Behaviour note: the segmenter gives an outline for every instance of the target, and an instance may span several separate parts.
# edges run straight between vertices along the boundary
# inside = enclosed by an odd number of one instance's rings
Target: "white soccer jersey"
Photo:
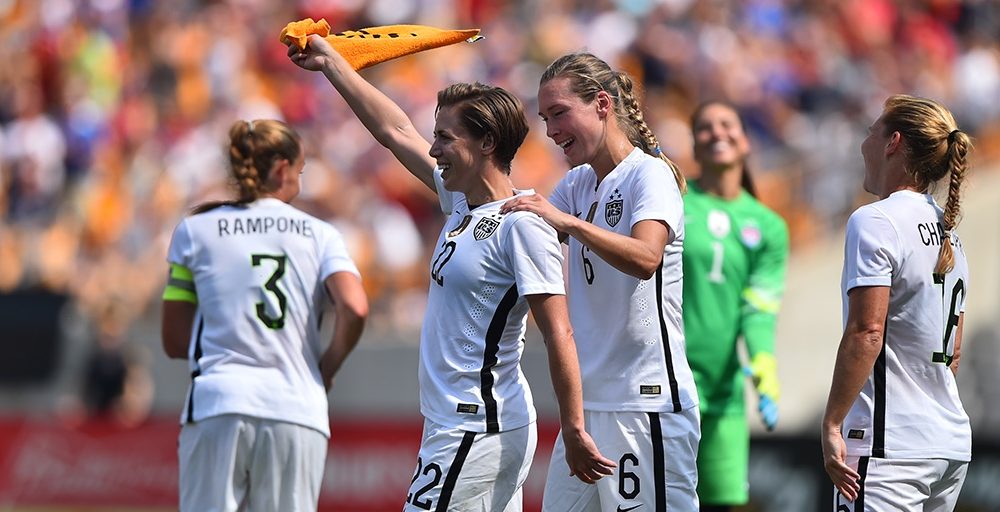
[[[192,271],[198,302],[189,354],[192,381],[181,423],[232,413],[301,424],[329,435],[327,395],[319,372],[321,306],[326,294],[324,279],[333,273],[345,271],[358,274],[339,233],[331,226],[275,198],[262,198],[246,206],[224,206],[185,218],[175,229],[167,259]]]
[[[579,354],[583,385],[583,402],[586,409],[599,411],[676,412],[696,406],[698,401],[695,385],[686,357],[681,311],[683,279],[681,257],[684,228],[682,199],[673,174],[663,161],[635,148],[599,185],[592,167],[587,164],[571,169],[551,194],[550,202],[561,211],[584,218],[601,228],[629,237],[635,223],[648,219],[663,220],[676,235],[672,243],[666,245],[662,262],[651,279],[643,280],[628,275],[610,265],[573,237],[569,237],[569,310]]]
[[[498,210],[508,199],[485,204],[470,211],[464,195],[445,190],[438,179],[442,207],[451,206],[450,214],[437,241],[431,263],[428,302],[421,333],[419,373],[421,412],[427,418],[446,427],[475,432],[501,432],[521,427],[535,420],[535,412],[529,387],[519,365],[529,307],[524,296],[535,294],[564,294],[562,256],[555,231],[538,216],[527,212],[517,212],[501,215]]]
[[[968,462],[971,457],[971,431],[969,421],[960,400],[955,379],[948,366],[952,357],[959,314],[964,310],[969,283],[966,257],[957,233],[951,236],[955,266],[942,280],[935,277],[933,272],[943,238],[942,211],[931,196],[910,191],[898,191],[883,200],[861,207],[851,215],[847,228],[842,286],[844,322],[848,313],[848,291],[858,286],[887,286],[890,292],[883,347],[872,372],[844,421],[843,430],[849,455],[885,458],[943,458]]]

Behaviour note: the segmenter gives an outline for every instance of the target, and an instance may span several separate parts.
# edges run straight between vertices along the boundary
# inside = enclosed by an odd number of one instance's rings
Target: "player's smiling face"
[[[750,144],[737,113],[731,108],[722,104],[710,104],[702,109],[692,126],[694,138],[694,155],[702,168],[719,170],[729,168],[743,163],[750,151]]]
[[[560,147],[571,166],[577,166],[591,161],[596,152],[604,130],[603,121],[597,111],[597,101],[586,102],[572,91],[570,78],[557,77],[547,81],[540,86],[538,95],[539,115],[546,125],[546,135]]]
[[[445,106],[437,113],[434,131],[434,141],[429,151],[429,155],[434,158],[438,167],[442,169],[443,184],[447,190],[457,192],[469,192],[469,186],[477,179],[474,175],[479,163],[476,157],[483,157],[474,151],[479,146],[481,141],[477,140],[462,126],[459,116],[459,109],[455,106]]]

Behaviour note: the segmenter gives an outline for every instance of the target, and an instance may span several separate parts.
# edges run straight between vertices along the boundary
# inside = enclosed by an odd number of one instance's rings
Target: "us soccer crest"
[[[623,212],[623,204],[622,197],[618,189],[615,189],[605,206],[605,220],[610,227],[615,227],[621,219]]]
[[[760,227],[754,223],[748,223],[741,228],[740,237],[744,245],[750,249],[755,249],[762,242],[762,235]]]
[[[474,229],[474,236],[476,240],[483,240],[491,236],[495,232],[496,228],[500,225],[499,218],[489,217],[484,217],[477,223]]]

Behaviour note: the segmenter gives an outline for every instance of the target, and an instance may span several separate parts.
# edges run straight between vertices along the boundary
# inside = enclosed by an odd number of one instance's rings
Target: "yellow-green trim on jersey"
[[[738,340],[743,339],[751,356],[761,352],[773,353],[776,320],[782,297],[789,246],[787,227],[782,218],[744,191],[736,199],[728,200],[708,194],[692,182],[684,199],[685,214],[683,314],[688,359],[698,388],[702,414],[740,414],[744,412],[744,377],[736,347]]]
[[[198,304],[198,300],[192,272],[187,268],[179,264],[171,263],[166,286],[163,293],[163,300],[188,302],[194,304]]]

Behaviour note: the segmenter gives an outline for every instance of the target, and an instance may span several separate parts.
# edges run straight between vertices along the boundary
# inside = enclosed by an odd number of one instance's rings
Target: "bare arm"
[[[665,223],[655,220],[643,220],[634,225],[629,236],[623,235],[606,230],[586,221],[558,210],[540,194],[519,196],[509,201],[502,207],[501,212],[518,211],[530,211],[540,216],[560,233],[574,237],[606,262],[625,274],[642,279],[650,279],[662,262],[665,245],[673,240],[674,234]]]
[[[358,343],[368,315],[368,300],[360,279],[355,274],[348,272],[336,272],[325,279],[325,286],[334,303],[336,318],[332,339],[327,349],[321,357],[320,363],[321,377],[328,392],[331,387],[333,379],[346,358]]]
[[[612,474],[616,464],[602,456],[584,426],[582,402],[582,390],[578,360],[568,316],[565,295],[538,294],[525,296],[545,341],[552,382],[559,405],[562,434],[567,453],[567,460],[571,476],[575,476],[585,483],[592,484],[603,476]]]
[[[953,357],[950,368],[954,376],[957,376],[961,354],[961,348],[963,335],[964,319],[965,312],[959,314],[959,319],[957,327]]]
[[[822,438],[825,468],[838,490],[851,500],[855,499],[859,490],[858,472],[846,465],[846,447],[841,430],[842,424],[873,368],[884,342],[884,326],[887,315],[890,287],[856,287],[848,292],[848,317],[838,353],[830,392],[822,425]]]
[[[195,304],[189,302],[169,300],[164,300],[162,304],[161,336],[163,349],[168,357],[178,359],[186,359],[191,338],[193,323],[197,308]]]
[[[292,62],[304,69],[322,72],[344,99],[361,122],[381,145],[389,149],[400,163],[429,188],[436,193],[433,175],[436,163],[429,155],[430,142],[420,135],[405,112],[393,101],[358,74],[326,40],[317,35],[310,35],[305,49],[300,51],[294,44],[289,47],[288,55]]]

